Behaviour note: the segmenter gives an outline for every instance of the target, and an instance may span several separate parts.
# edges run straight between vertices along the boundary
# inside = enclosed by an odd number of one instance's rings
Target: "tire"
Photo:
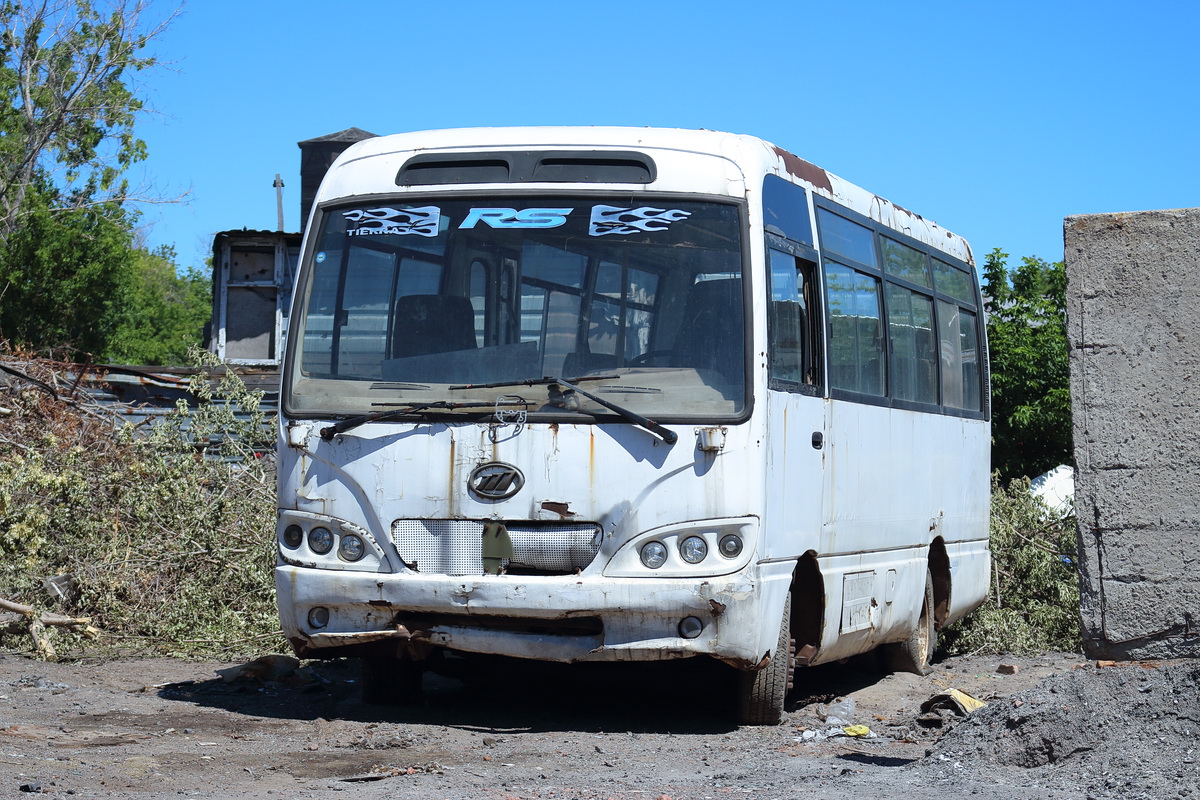
[[[361,660],[361,696],[363,704],[372,705],[410,705],[420,702],[423,669],[418,663],[407,659],[401,660],[394,658],[365,657]]]
[[[934,602],[932,572],[927,568],[926,572],[924,594],[921,610],[917,625],[906,641],[885,645],[883,652],[886,666],[893,672],[904,672],[922,675],[927,673],[936,645],[936,632],[934,624]]]
[[[779,725],[783,720],[786,698],[792,686],[795,664],[795,641],[791,636],[790,626],[791,610],[791,596],[789,592],[784,608],[777,645],[765,667],[751,672],[743,672],[738,675],[737,702],[737,722],[743,725]]]

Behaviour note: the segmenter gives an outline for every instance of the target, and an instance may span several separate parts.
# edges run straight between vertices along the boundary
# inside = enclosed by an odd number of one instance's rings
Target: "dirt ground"
[[[354,662],[311,662],[292,674],[219,675],[233,665],[160,659],[126,660],[97,664],[51,664],[9,653],[0,655],[0,798],[323,797],[337,791],[354,798],[612,798],[646,800],[697,798],[1019,798],[1191,798],[1200,782],[1194,759],[1200,749],[1200,663],[1100,667],[1065,653],[1028,658],[964,657],[944,659],[926,676],[882,674],[869,659],[806,670],[784,724],[760,729],[730,724],[732,684],[726,670],[699,660],[672,664],[560,665],[497,661],[469,665],[470,681],[427,675],[421,703],[401,708],[362,705]],[[954,688],[989,704],[963,717],[946,697],[923,713],[922,704]],[[865,726],[866,736],[846,735],[851,724]]]

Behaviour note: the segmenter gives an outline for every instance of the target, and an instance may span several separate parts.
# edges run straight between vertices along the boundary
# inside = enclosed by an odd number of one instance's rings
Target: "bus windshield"
[[[533,414],[609,417],[613,412],[583,396],[562,397],[558,386],[525,383],[558,376],[627,409],[659,419],[717,419],[738,416],[747,403],[741,209],[737,204],[639,196],[519,196],[376,200],[324,209],[310,266],[298,293],[302,300],[291,335],[286,404],[291,413],[321,415],[358,414],[413,405],[467,416],[491,414],[485,403],[500,398]]]

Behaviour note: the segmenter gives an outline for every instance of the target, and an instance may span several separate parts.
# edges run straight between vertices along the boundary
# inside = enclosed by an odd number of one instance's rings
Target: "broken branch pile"
[[[260,650],[277,629],[273,598],[274,528],[275,510],[273,444],[258,393],[248,391],[232,370],[215,386],[201,370],[188,385],[192,400],[152,414],[81,389],[80,367],[26,356],[5,359],[0,351],[0,586],[0,638],[31,636],[40,656],[55,657],[54,641],[81,649],[237,656],[239,646]]]

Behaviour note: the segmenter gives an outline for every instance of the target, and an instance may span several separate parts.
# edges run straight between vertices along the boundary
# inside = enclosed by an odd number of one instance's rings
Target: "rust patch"
[[[827,172],[823,169],[812,164],[779,147],[775,147],[774,151],[784,162],[785,167],[790,174],[832,194],[832,185]]]
[[[575,516],[569,509],[569,504],[564,502],[550,501],[546,501],[541,504],[541,509],[547,511],[557,514],[561,517],[565,518]]]
[[[875,197],[883,202],[891,205],[896,210],[919,220],[923,220],[922,216],[911,211],[890,201],[885,200],[877,195]]]
[[[301,635],[288,638],[289,643],[292,647],[293,651],[298,657],[303,658],[313,649],[307,638]]]

